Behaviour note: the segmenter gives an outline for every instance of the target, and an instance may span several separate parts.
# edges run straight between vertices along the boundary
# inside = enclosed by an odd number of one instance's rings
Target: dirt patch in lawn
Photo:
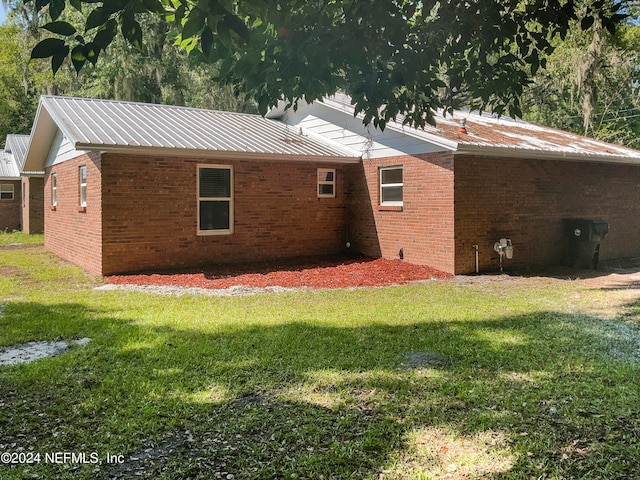
[[[0,348],[0,366],[5,365],[13,365],[27,363],[44,358],[58,355],[67,351],[71,345],[85,346],[91,340],[88,338],[81,338],[81,339],[68,342],[66,341],[60,341],[56,342],[52,341],[32,342],[8,347]]]
[[[265,289],[272,287],[297,288],[335,288],[370,287],[405,284],[410,282],[437,279],[451,278],[451,275],[427,266],[415,265],[399,260],[359,258],[313,257],[307,257],[287,261],[265,262],[237,265],[217,265],[197,270],[186,270],[169,272],[110,276],[105,279],[108,284],[123,285],[153,285],[167,287],[180,287],[206,289],[226,289],[239,286]]]

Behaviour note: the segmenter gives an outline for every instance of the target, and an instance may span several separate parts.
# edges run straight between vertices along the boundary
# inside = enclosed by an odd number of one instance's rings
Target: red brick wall
[[[44,179],[37,177],[22,177],[22,183],[25,194],[25,198],[22,204],[22,228],[24,232],[30,234],[43,233],[44,229]]]
[[[373,257],[398,258],[401,248],[405,261],[417,264],[425,264],[447,272],[453,272],[454,224],[453,156],[449,153],[437,153],[415,156],[404,156],[366,160],[360,165],[351,167],[351,183],[349,187],[349,237],[355,249]],[[403,208],[381,207],[379,197],[379,167],[403,166]]]
[[[101,160],[99,154],[82,155],[46,169],[44,183],[45,247],[62,258],[78,265],[93,274],[100,275],[102,271],[102,211],[100,199],[101,195]],[[87,209],[79,209],[79,168],[82,164],[87,166]],[[51,204],[51,173],[57,174],[57,205],[54,210]]]
[[[10,184],[14,186],[14,196],[13,200],[0,200],[0,231],[11,231],[21,229],[21,180],[11,181],[0,180],[0,184]]]
[[[505,263],[505,267],[561,264],[564,257],[564,239],[562,219],[579,217],[604,219],[610,224],[610,231],[601,245],[600,259],[609,259],[640,255],[640,167],[598,163],[461,156],[455,156],[455,201],[456,273],[466,273],[474,270],[473,244],[479,245],[480,270],[494,270],[498,268],[498,255],[493,249],[493,244],[501,238],[510,238],[514,246],[514,259]]]
[[[239,262],[317,254],[331,254],[343,251],[346,239],[346,190],[345,167],[302,162],[204,160],[183,158],[177,159],[104,154],[102,158],[103,228],[103,274],[109,274],[181,266],[192,266],[210,263]],[[234,233],[230,235],[197,236],[197,165],[232,165],[234,174]],[[317,198],[317,168],[337,168],[336,198]]]

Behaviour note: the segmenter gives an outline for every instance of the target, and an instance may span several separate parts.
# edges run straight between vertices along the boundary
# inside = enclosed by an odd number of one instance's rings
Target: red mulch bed
[[[107,276],[106,281],[112,284],[126,284],[193,287],[211,289],[221,289],[237,286],[243,286],[261,288],[277,286],[289,288],[340,288],[385,286],[435,278],[440,279],[450,278],[451,275],[427,266],[415,265],[399,260],[373,259],[366,258],[348,259],[332,257],[317,257],[294,260],[236,265],[217,265],[198,270],[126,275]]]

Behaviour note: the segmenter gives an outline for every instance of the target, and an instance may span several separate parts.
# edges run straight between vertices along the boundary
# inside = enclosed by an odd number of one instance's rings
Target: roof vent
[[[460,121],[458,129],[458,132],[462,134],[466,134],[468,133],[466,127],[466,119],[462,118]]]

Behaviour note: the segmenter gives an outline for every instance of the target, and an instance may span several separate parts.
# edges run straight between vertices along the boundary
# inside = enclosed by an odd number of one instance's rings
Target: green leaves
[[[205,25],[205,17],[200,12],[196,11],[192,11],[192,14],[189,15],[182,29],[182,35],[183,39],[187,39],[193,37],[200,34]]]
[[[43,27],[47,31],[67,38],[39,44],[34,50],[35,58],[52,57],[52,69],[56,70],[67,55],[78,72],[88,61],[94,64],[119,32],[130,45],[142,50],[145,34],[140,15],[157,15],[170,31],[166,38],[173,40],[196,62],[220,62],[220,82],[233,86],[238,94],[253,97],[262,113],[282,98],[294,106],[299,99],[313,100],[340,89],[352,95],[367,121],[381,127],[400,114],[416,127],[432,119],[432,109],[446,108],[466,102],[503,112],[519,113],[518,98],[530,77],[545,66],[545,58],[553,49],[551,38],[565,35],[574,21],[588,31],[598,21],[611,32],[624,17],[619,5],[611,6],[603,0],[584,3],[559,0],[503,0],[400,2],[384,0],[356,0],[352,2],[320,2],[273,0],[132,0],[24,0],[40,9],[48,9],[52,21]],[[70,23],[57,20],[66,5],[85,12],[84,31],[80,37]]]
[[[74,35],[77,31],[75,27],[70,24],[66,22],[61,21],[57,21],[46,24],[40,27],[51,32],[57,34],[64,36],[69,36]]]
[[[88,31],[106,23],[110,17],[110,13],[103,7],[96,7],[88,16],[85,25],[85,31]]]
[[[62,49],[65,45],[65,41],[60,39],[54,38],[48,38],[41,41],[32,49],[31,56],[32,59],[39,58],[46,58],[50,57],[54,55]]]

